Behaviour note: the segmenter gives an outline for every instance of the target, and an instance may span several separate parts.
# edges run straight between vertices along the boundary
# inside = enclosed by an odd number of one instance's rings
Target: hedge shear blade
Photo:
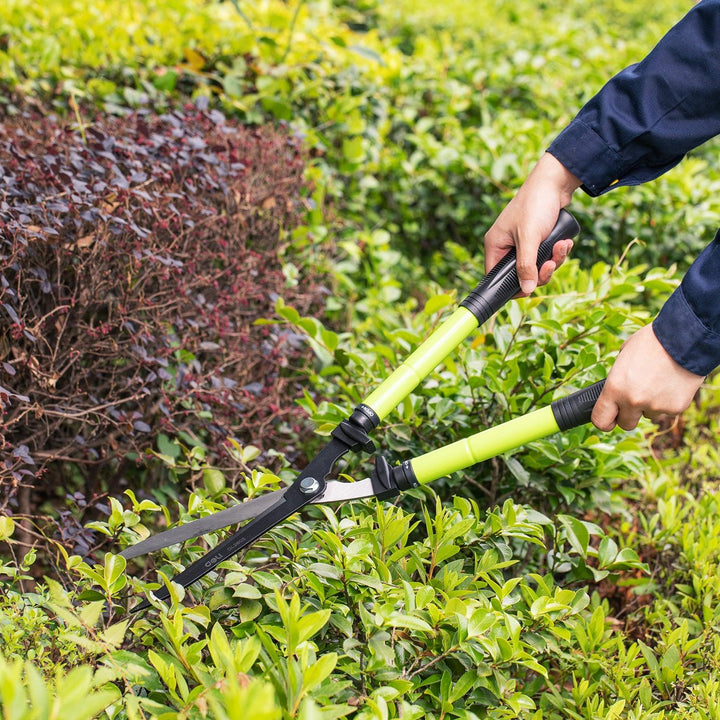
[[[241,503],[199,519],[154,535],[126,549],[120,553],[127,560],[199,537],[207,533],[244,522],[258,516],[283,499],[288,491],[288,487],[259,496],[249,501]],[[357,482],[326,481],[325,489],[321,495],[311,500],[309,504],[328,504],[374,497],[380,497],[371,477]]]
[[[299,474],[290,486],[151,537],[123,551],[121,555],[129,559],[243,521],[248,521],[244,526],[174,577],[172,581],[186,588],[308,504],[328,503],[367,498],[386,499],[410,488],[427,483],[476,463],[556,432],[588,422],[604,380],[554,402],[550,405],[390,468],[384,457],[378,455],[372,476],[355,483],[327,479],[336,463],[347,452],[374,451],[375,447],[369,435],[390,412],[411,392],[469,335],[520,291],[517,273],[515,249],[511,249],[454,311],[377,389],[331,432],[331,440]],[[556,242],[574,237],[581,229],[571,214],[562,210],[552,231],[538,249],[538,269],[551,258]],[[164,586],[153,594],[158,600],[168,600],[170,593]],[[133,612],[148,608],[149,602],[145,601],[133,608]]]

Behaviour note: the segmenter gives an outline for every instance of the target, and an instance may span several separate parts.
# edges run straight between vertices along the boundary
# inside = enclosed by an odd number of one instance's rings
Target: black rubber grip
[[[605,384],[605,379],[551,403],[551,407],[556,421],[560,430],[564,431],[590,422],[592,412]]]
[[[511,248],[508,252],[460,304],[472,312],[477,319],[479,325],[486,321],[508,301],[521,291],[516,266],[516,248]],[[558,241],[575,237],[580,232],[580,226],[572,215],[565,210],[561,210],[554,228],[538,249],[537,263],[538,271],[544,263],[552,258],[554,246]]]

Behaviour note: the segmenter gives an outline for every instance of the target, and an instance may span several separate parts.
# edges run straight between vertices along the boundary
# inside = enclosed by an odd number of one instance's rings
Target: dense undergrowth
[[[61,529],[81,518],[75,497],[43,528],[0,517],[0,539],[6,539],[0,603],[0,706],[7,718],[320,718],[713,718],[720,701],[717,447],[719,388],[711,379],[680,427],[601,435],[588,426],[557,435],[407,494],[394,504],[356,503],[335,509],[311,509],[283,524],[186,593],[172,585],[169,607],[139,618],[126,613],[136,597],[164,582],[222,536],[218,532],[129,565],[116,554],[73,555]],[[298,404],[321,437],[385,377],[478,278],[482,235],[549,140],[612,72],[640,58],[679,15],[674,2],[545,3],[435,4],[419,0],[328,2],[93,2],[67,0],[31,6],[11,0],[0,9],[0,78],[5,116],[55,111],[83,137],[105,115],[153,117],[191,101],[253,126],[280,122],[308,149],[304,210],[279,247],[285,294],[254,331],[303,337],[315,360],[296,368],[306,392],[288,391],[284,408]],[[579,198],[573,209],[584,228],[574,256],[536,298],[514,302],[447,361],[386,420],[376,437],[390,461],[403,460],[523,413],[603,376],[624,337],[653,315],[697,250],[710,239],[719,212],[714,148],[706,146],[652,186],[614,192],[598,200]],[[280,486],[292,478],[294,454],[258,455],[261,440],[230,438],[221,466],[213,452],[217,407],[188,405],[184,435],[150,424],[156,447],[124,496],[110,475],[93,478],[108,508],[84,528],[100,547],[119,549],[170,523],[184,522]],[[325,311],[312,314],[297,300],[306,267],[326,278]],[[363,478],[371,465],[359,457],[345,471]],[[27,541],[41,528],[48,537],[31,550]],[[300,454],[310,454],[322,438],[302,441]],[[37,582],[38,566],[53,576]],[[260,207],[277,220],[279,207]],[[197,375],[209,368],[200,356]]]

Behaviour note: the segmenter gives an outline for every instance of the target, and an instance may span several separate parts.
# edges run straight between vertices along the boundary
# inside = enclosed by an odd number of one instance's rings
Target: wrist
[[[663,357],[666,364],[675,375],[689,381],[703,381],[705,376],[694,372],[686,368],[679,362],[675,358],[656,331],[654,322],[646,326],[648,334],[657,346],[657,353]]]
[[[561,199],[561,204],[563,207],[569,203],[573,194],[581,185],[582,181],[565,167],[559,160],[546,151],[541,157],[537,164],[535,169],[545,183],[550,184]]]

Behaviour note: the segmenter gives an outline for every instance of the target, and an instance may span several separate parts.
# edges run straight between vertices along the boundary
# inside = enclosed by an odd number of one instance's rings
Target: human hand
[[[662,415],[676,415],[684,411],[691,403],[704,378],[686,370],[671,357],[657,339],[651,325],[647,325],[635,333],[626,341],[609,373],[603,390],[595,405],[592,415],[592,422],[599,430],[610,431],[616,424],[625,430],[635,429],[642,415],[656,421]]]
[[[575,189],[581,185],[580,180],[571,173],[552,155],[545,153],[531,172],[515,196],[500,214],[485,236],[485,269],[488,273],[513,245],[517,251],[517,271],[523,296],[530,295],[538,285],[546,284],[555,270],[563,261],[572,247],[572,240],[562,240],[555,245],[552,259],[543,264],[539,272],[536,266],[538,248],[543,239],[552,231],[561,209],[569,203]]]

